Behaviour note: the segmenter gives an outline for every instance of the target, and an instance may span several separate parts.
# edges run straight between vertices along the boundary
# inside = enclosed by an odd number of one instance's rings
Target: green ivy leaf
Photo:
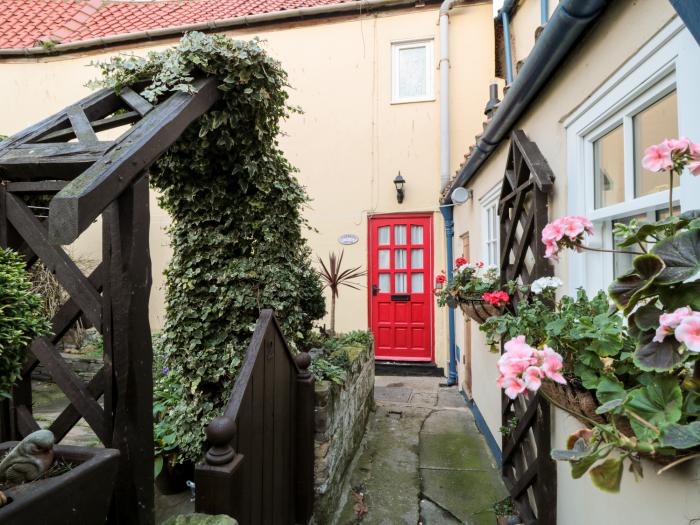
[[[607,492],[615,493],[619,492],[620,485],[623,471],[623,459],[620,457],[607,459],[603,462],[590,470],[590,475],[593,482],[598,488]]]
[[[652,253],[661,258],[665,267],[655,280],[660,284],[673,284],[681,282],[694,276],[700,272],[700,231],[696,230],[691,230],[674,235],[657,243],[652,249]]]
[[[159,455],[154,458],[154,477],[156,477],[161,473],[163,466],[163,457]]]
[[[646,386],[631,392],[624,406],[649,423],[660,428],[679,421],[682,415],[683,395],[676,378],[672,376],[658,376],[654,382]],[[637,437],[643,441],[652,441],[658,437],[656,433],[633,417],[629,417],[630,423]]]

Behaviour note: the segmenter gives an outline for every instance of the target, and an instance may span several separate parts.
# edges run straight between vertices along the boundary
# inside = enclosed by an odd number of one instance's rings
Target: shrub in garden
[[[28,276],[23,258],[11,250],[0,248],[0,398],[10,398],[12,387],[21,376],[21,369],[27,346],[34,338],[49,331],[50,325],[42,313],[42,298],[31,290],[31,283]]]
[[[168,382],[167,391],[177,391],[179,396],[163,396],[168,431],[177,433],[178,462],[201,458],[205,425],[221,413],[230,393],[261,308],[273,308],[289,344],[294,348],[306,338],[314,321],[326,313],[320,281],[310,262],[310,251],[301,231],[306,225],[301,210],[308,198],[277,143],[281,121],[289,115],[286,72],[255,42],[234,41],[224,36],[189,33],[176,47],[148,54],[147,58],[117,57],[100,66],[103,76],[100,84],[117,88],[143,81],[149,82],[141,95],[154,102],[163,94],[174,91],[192,92],[192,79],[205,75],[220,78],[221,100],[189,128],[150,170],[152,186],[160,191],[160,205],[174,219],[169,231],[173,256],[167,269],[166,320],[161,336],[165,364],[170,371],[160,379]]]

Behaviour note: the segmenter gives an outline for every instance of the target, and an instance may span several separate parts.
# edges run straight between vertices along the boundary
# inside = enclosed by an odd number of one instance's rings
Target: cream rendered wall
[[[567,214],[566,135],[562,121],[581,104],[643,45],[675,16],[670,3],[653,0],[612,2],[592,32],[567,59],[556,75],[515,127],[523,130],[537,144],[556,176],[553,198],[550,204],[550,216],[555,217]],[[684,525],[700,516],[698,465],[693,464],[657,477],[654,464],[646,463],[644,480],[636,484],[626,471],[620,495],[608,495],[595,488],[587,477],[572,481],[567,464],[558,464],[558,479],[557,504],[559,525],[617,524],[654,525]],[[477,327],[472,326],[473,389],[474,398],[496,439],[500,443],[500,392],[494,383],[497,376],[494,356],[488,353],[488,349],[476,343],[481,336]],[[484,165],[471,185],[477,196],[502,177],[506,162],[508,141],[504,140]],[[479,238],[481,229],[479,214],[470,208],[471,200],[468,206],[457,207],[455,211],[455,227],[458,232],[470,231],[471,239]],[[558,409],[554,413],[552,444],[556,447],[564,447],[567,436],[581,425]],[[567,252],[555,266],[555,273],[567,283],[567,260],[577,254]],[[698,115],[681,115],[680,129],[688,129],[690,120],[697,121]],[[686,180],[687,188],[698,182],[693,180]]]
[[[511,14],[511,39],[514,74],[516,76],[516,67],[518,62],[527,58],[535,43],[535,33],[537,29],[541,24],[541,0],[521,0],[517,3],[517,7]],[[558,4],[558,0],[548,0],[548,12],[551,17]]]
[[[435,271],[445,267],[444,227],[437,205],[439,186],[439,90],[437,69],[439,45],[438,6],[427,7],[252,30],[227,32],[234,38],[262,37],[264,45],[289,73],[291,103],[302,107],[304,114],[292,116],[285,126],[281,144],[290,161],[300,170],[299,177],[312,199],[305,214],[317,231],[307,232],[314,253],[326,257],[330,251],[340,252],[339,234],[355,233],[361,241],[345,248],[344,265],[367,267],[367,215],[374,213],[433,211]],[[12,134],[88,94],[84,84],[97,73],[87,65],[120,52],[142,53],[174,44],[175,40],[158,44],[73,55],[49,59],[0,61],[0,99],[8,102],[0,115],[0,133]],[[478,3],[453,9],[450,19],[452,102],[452,170],[458,166],[464,147],[481,128],[483,105],[493,70],[493,40],[490,3]],[[392,41],[434,38],[436,100],[422,103],[391,104],[391,45]],[[156,206],[154,195],[151,216],[151,251],[154,281],[150,304],[152,328],[157,329],[164,321],[162,272],[171,254],[163,231],[170,219]],[[337,307],[337,330],[367,328],[367,290],[343,289]],[[443,367],[446,363],[446,313],[435,307],[435,329],[436,362]],[[95,251],[99,260],[99,227],[94,227],[79,240],[79,251]],[[398,206],[393,180],[399,170],[407,181],[405,202]],[[426,287],[434,280],[426,276]]]

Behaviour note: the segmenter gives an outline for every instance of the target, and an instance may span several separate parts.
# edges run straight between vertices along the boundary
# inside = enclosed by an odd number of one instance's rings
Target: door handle
[[[377,295],[379,291],[379,287],[375,284],[372,287],[372,295],[375,296]]]

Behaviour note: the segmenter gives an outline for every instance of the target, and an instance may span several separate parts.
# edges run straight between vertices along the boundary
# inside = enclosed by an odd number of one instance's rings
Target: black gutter
[[[493,118],[487,126],[468,160],[452,184],[442,202],[448,204],[452,202],[451,197],[453,190],[468,183],[508,133],[538,93],[555,73],[557,68],[579,41],[584,32],[599,16],[611,0],[562,0],[543,30],[524,65],[511,85]]]
[[[696,0],[670,0],[670,2],[689,30],[697,42],[700,43],[700,3]]]

